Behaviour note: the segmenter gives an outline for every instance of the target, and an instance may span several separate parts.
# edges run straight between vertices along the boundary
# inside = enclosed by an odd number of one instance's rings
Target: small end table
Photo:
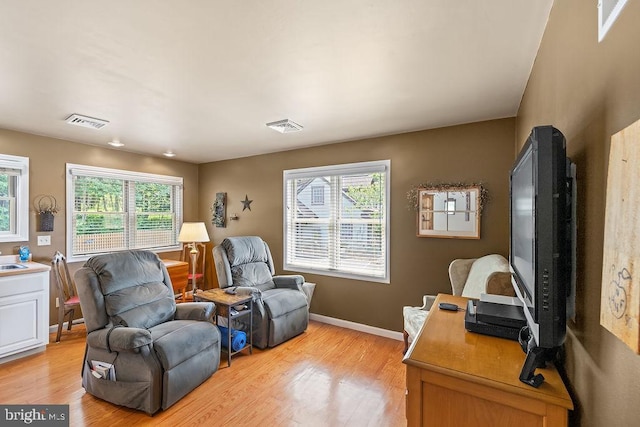
[[[198,289],[194,297],[194,301],[205,301],[212,302],[216,305],[216,309],[214,317],[217,325],[218,323],[218,317],[223,317],[227,319],[227,348],[222,350],[227,352],[227,356],[228,366],[231,367],[231,356],[236,354],[248,348],[251,355],[252,353],[253,318],[252,314],[253,310],[253,301],[251,295],[246,295],[228,294],[223,289],[217,288],[216,289],[204,290]],[[247,344],[239,350],[233,351],[231,343],[231,321],[248,315],[250,322],[250,329]],[[238,306],[246,306],[247,308],[240,310],[234,309]]]

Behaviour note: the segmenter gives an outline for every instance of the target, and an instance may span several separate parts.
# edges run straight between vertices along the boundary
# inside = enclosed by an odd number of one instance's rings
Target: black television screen
[[[535,212],[534,208],[535,202],[535,190],[533,170],[533,152],[531,147],[525,151],[516,168],[512,171],[511,178],[511,260],[512,268],[519,279],[521,289],[526,295],[527,301],[532,302],[535,291],[535,272],[534,268],[535,242]]]
[[[539,366],[563,343],[566,335],[566,311],[568,292],[570,288],[572,261],[571,243],[572,235],[571,222],[572,186],[570,162],[566,156],[565,138],[560,131],[550,126],[538,126],[532,130],[511,171],[510,178],[510,263],[513,274],[514,287],[519,298],[523,303],[528,325],[526,350],[535,349],[539,359],[534,363]]]

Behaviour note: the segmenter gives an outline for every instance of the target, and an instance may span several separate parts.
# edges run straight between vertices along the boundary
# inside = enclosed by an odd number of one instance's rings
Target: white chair
[[[511,276],[508,262],[502,255],[492,254],[478,258],[468,259],[455,259],[449,266],[449,275],[453,295],[459,295],[470,298],[480,298],[481,293],[516,296],[511,284]],[[418,334],[436,297],[432,295],[424,295],[423,300],[423,305],[419,307],[407,306],[403,307],[403,314],[404,328],[403,333],[405,346],[404,350],[405,354],[410,344]]]

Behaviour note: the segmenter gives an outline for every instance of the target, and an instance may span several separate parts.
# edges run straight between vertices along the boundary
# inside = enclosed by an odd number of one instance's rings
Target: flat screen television
[[[572,240],[573,168],[566,154],[566,143],[563,134],[552,126],[541,126],[533,128],[510,173],[510,265],[512,272],[512,284],[523,306],[528,325],[520,332],[520,342],[527,355],[520,377],[522,381],[537,388],[545,380],[542,375],[534,375],[536,368],[541,367],[554,358],[558,348],[564,343],[566,332],[567,305],[571,291],[572,267]]]

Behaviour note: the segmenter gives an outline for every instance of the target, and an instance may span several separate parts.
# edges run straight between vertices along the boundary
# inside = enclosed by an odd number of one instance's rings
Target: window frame
[[[121,180],[130,183],[153,183],[177,186],[177,193],[175,211],[175,245],[147,248],[154,252],[160,252],[181,250],[181,245],[177,240],[180,228],[183,221],[184,210],[183,189],[184,178],[179,177],[99,167],[67,163],[66,168],[66,208],[67,212],[66,219],[66,244],[67,260],[71,262],[84,261],[99,253],[93,253],[86,255],[77,255],[73,253],[73,240],[75,232],[73,228],[73,222],[75,202],[74,186],[73,179],[74,175],[79,176]],[[135,197],[125,196],[123,200],[125,217],[135,216]],[[123,250],[138,249],[145,250],[141,247],[129,247],[122,249],[106,250],[100,253],[107,253]],[[128,228],[127,242],[133,241],[131,234],[136,232],[136,228]]]
[[[283,270],[293,271],[372,282],[390,284],[390,208],[391,198],[390,189],[391,175],[391,160],[381,160],[364,162],[295,169],[283,170]],[[315,178],[327,176],[363,174],[365,173],[383,173],[385,177],[384,181],[384,220],[382,224],[384,228],[384,273],[383,277],[316,267],[290,263],[287,256],[289,249],[289,238],[287,187],[290,180],[305,178]],[[340,233],[340,227],[336,227],[337,233]]]
[[[13,242],[29,241],[29,222],[30,218],[29,205],[29,157],[24,157],[4,154],[0,154],[0,169],[8,169],[20,171],[16,178],[15,212],[10,212],[14,215],[11,219],[15,224],[13,232],[5,233],[0,233],[0,243]]]

